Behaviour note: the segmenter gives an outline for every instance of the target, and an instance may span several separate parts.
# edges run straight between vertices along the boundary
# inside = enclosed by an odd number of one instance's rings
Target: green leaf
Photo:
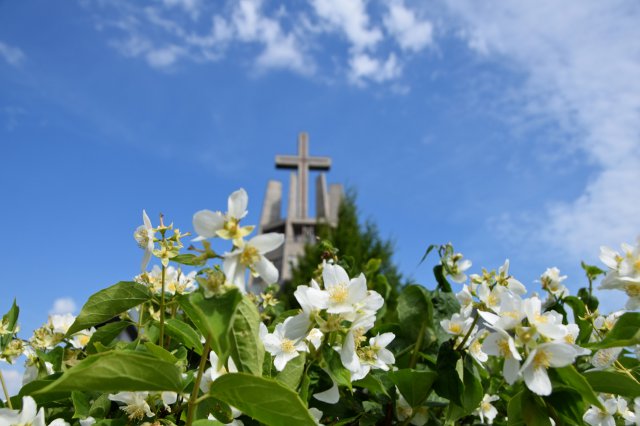
[[[237,288],[233,288],[223,294],[214,296],[210,298],[205,298],[201,291],[192,293],[188,296],[183,296],[178,299],[179,304],[185,312],[204,336],[210,335],[211,339],[210,343],[213,350],[217,353],[221,360],[226,360],[229,352],[229,334],[231,328],[236,307],[242,298],[242,296]]]
[[[467,356],[464,362],[463,378],[464,390],[462,401],[464,410],[464,415],[469,415],[478,407],[484,395],[484,390],[475,366],[471,357]]]
[[[582,344],[588,342],[592,332],[593,327],[590,321],[586,319],[587,314],[585,306],[583,301],[577,297],[573,296],[568,296],[563,299],[565,304],[569,305],[573,311],[574,321],[579,327],[580,331],[575,343]]]
[[[444,343],[440,346],[436,363],[436,369],[438,376],[433,386],[436,393],[443,398],[447,399],[461,407],[463,406],[462,397],[464,390],[464,386],[457,369],[457,363],[460,358],[460,354],[453,349],[454,342],[450,340]]]
[[[71,396],[74,408],[74,413],[73,418],[78,418],[83,419],[89,417],[90,403],[90,399],[88,393],[73,391],[71,394]]]
[[[67,371],[51,384],[36,392],[36,394],[46,394],[54,392],[80,391],[118,392],[123,391],[171,391],[180,392],[182,389],[181,372],[179,368],[170,363],[142,353],[122,350],[124,351],[110,351],[89,356]]]
[[[587,278],[591,281],[595,280],[598,276],[603,274],[606,272],[605,271],[595,266],[586,264],[585,262],[581,262],[581,266],[585,272],[587,276]]]
[[[582,373],[595,392],[617,394],[631,399],[640,396],[640,384],[639,384],[628,376],[621,373],[609,371],[591,371]]]
[[[133,282],[120,282],[90,296],[75,321],[69,329],[66,335],[69,336],[77,332],[108,321],[118,315],[151,299],[151,294],[146,286]]]
[[[352,382],[353,386],[356,387],[367,389],[370,393],[384,395],[390,397],[385,387],[379,378],[374,375],[376,373],[370,373],[362,379]]]
[[[94,346],[98,343],[104,345],[108,345],[122,333],[131,323],[127,321],[117,321],[100,326],[91,337],[86,349],[88,354],[97,352]]]
[[[428,371],[421,371],[410,369],[404,369],[391,372],[387,375],[395,385],[411,407],[418,407],[426,400],[438,375],[437,373]]]
[[[191,254],[181,254],[171,258],[170,260],[177,263],[185,265],[196,266],[204,265],[205,261],[202,257]]]
[[[323,360],[327,364],[321,365],[326,371],[332,379],[334,381],[340,385],[352,389],[351,374],[348,369],[345,368],[341,360],[340,355],[332,348],[326,345],[322,347]]]
[[[573,365],[570,365],[562,368],[556,368],[555,370],[565,384],[582,395],[582,396],[588,403],[596,406],[605,412],[605,408],[600,401],[588,381],[577,371]]]
[[[89,412],[89,416],[96,418],[100,418],[104,417],[109,413],[111,406],[112,401],[108,399],[108,394],[104,393],[97,397],[91,406]]]
[[[28,383],[21,388],[18,395],[21,397],[28,395],[32,396],[38,405],[45,405],[51,402],[67,399],[71,396],[69,391],[58,391],[45,394],[41,394],[40,391],[46,388],[56,381],[62,374],[58,373]]]
[[[545,402],[538,396],[527,390],[522,393],[521,407],[522,411],[522,416],[525,426],[551,426],[551,422],[549,418],[548,411]]]
[[[433,306],[427,292],[422,286],[416,285],[410,285],[404,288],[398,299],[397,310],[399,323],[402,324],[402,330],[410,339],[415,341],[418,337],[421,331],[424,332],[424,326],[433,323]]]
[[[451,293],[452,289],[450,284],[446,278],[445,273],[443,266],[440,263],[433,268],[434,277],[435,277],[438,284],[437,289],[443,292],[447,293]]]
[[[237,306],[231,332],[231,355],[239,371],[252,374],[257,376],[261,376],[265,353],[263,344],[259,336],[260,315],[254,303],[246,297],[243,297]]]
[[[163,348],[151,342],[145,342],[144,345],[149,352],[157,358],[170,363],[173,364],[177,363],[178,359],[170,352]]]
[[[19,308],[16,304],[15,298],[10,309],[2,318],[2,324],[6,327],[7,333],[3,335],[0,335],[0,352],[2,352],[13,338],[19,314]]]
[[[301,380],[304,370],[305,365],[306,357],[304,353],[300,353],[296,358],[294,358],[288,362],[283,370],[277,374],[275,378],[277,381],[282,383],[294,390],[296,390]]]
[[[198,404],[196,408],[195,419],[208,419],[209,414],[213,414],[214,417],[223,424],[227,424],[233,422],[232,411],[228,404],[213,397],[208,397]]]
[[[430,245],[429,245],[419,263],[420,264],[424,262],[432,250],[439,247],[440,246],[432,244]]]
[[[256,420],[272,426],[306,425],[315,426],[315,421],[296,392],[290,389],[274,380],[255,376],[243,373],[230,373],[221,376],[212,383],[210,394],[214,397],[236,408]]]
[[[522,400],[523,392],[520,392],[515,395],[509,400],[507,408],[508,426],[522,426],[525,424],[522,415]]]
[[[198,334],[191,326],[184,322],[177,319],[172,318],[165,321],[165,330],[167,334],[177,341],[183,344],[188,348],[201,355],[203,350],[203,346],[200,340],[200,336]]]
[[[632,346],[640,343],[640,312],[627,312],[618,318],[612,330],[610,330],[602,341],[588,344],[583,345],[591,349],[601,349],[615,347],[621,347]]]

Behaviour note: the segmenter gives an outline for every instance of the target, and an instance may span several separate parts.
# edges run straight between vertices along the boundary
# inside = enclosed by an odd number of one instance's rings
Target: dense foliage
[[[640,423],[640,313],[633,311],[640,307],[640,246],[623,245],[620,253],[603,246],[600,256],[607,271],[584,264],[588,285],[572,296],[557,268],[548,268],[539,279],[545,297],[530,292],[510,273],[508,261],[497,269],[466,275],[473,265],[449,244],[429,247],[425,256],[437,253],[440,263],[433,269],[437,286],[432,291],[415,284],[402,288],[393,307],[385,303],[389,286],[379,287],[384,272],[380,259],[346,258],[329,243],[324,244],[323,260],[309,281],[298,284],[293,295],[300,308],[286,311],[273,286],[258,295],[244,292],[247,273],[275,283],[279,272],[264,255],[284,242],[282,234],[264,234],[247,239],[254,227],[239,225],[246,214],[247,194],[240,189],[229,196],[227,213],[202,210],[194,215],[193,227],[202,247],[184,254],[183,241],[188,235],[162,221],[154,227],[146,214],[134,237],[144,252],[141,275],[97,292],[84,304],[79,315],[54,315],[28,339],[19,338],[18,309],[15,301],[0,323],[0,360],[11,363],[25,355],[24,387],[10,399],[3,382],[5,401],[0,411],[0,425],[123,425],[127,424],[230,425],[395,425],[493,424],[502,425],[611,425]],[[623,291],[628,296],[626,310],[602,315],[591,289],[602,275],[601,288]],[[218,254],[211,245],[224,240],[231,241],[231,251]],[[159,263],[147,268],[152,257]]]

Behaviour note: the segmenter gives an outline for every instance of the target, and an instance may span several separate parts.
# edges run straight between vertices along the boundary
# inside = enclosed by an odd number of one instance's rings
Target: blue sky
[[[52,1],[0,2],[0,195],[4,242],[0,247],[3,311],[15,296],[21,306],[24,335],[45,321],[57,298],[71,298],[78,307],[94,291],[138,274],[141,253],[131,236],[145,208],[156,224],[160,211],[183,230],[192,231],[191,216],[199,209],[225,210],[227,194],[242,186],[250,193],[248,222],[257,222],[267,180],[288,178],[286,173],[274,169],[274,155],[295,153],[297,132],[309,131],[312,154],[332,156],[334,164],[327,180],[356,188],[362,216],[378,223],[382,235],[395,241],[396,260],[404,274],[432,286],[430,267],[416,265],[428,244],[450,242],[475,263],[473,269],[496,268],[510,257],[512,273],[530,287],[546,267],[557,266],[568,275],[572,291],[584,284],[578,265],[581,259],[596,263],[599,245],[632,242],[640,232],[640,31],[640,5],[629,1],[565,3],[561,14],[554,1],[483,3],[459,0],[443,2],[314,0],[294,2],[168,0],[152,2]],[[611,308],[623,304],[617,294],[607,302]]]

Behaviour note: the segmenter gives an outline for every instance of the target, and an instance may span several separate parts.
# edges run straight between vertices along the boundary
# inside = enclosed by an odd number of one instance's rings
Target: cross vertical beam
[[[308,182],[309,170],[329,170],[331,165],[331,159],[327,157],[313,157],[309,156],[308,141],[308,134],[303,132],[298,135],[298,156],[292,156],[282,155],[276,156],[275,160],[277,169],[293,169],[297,171],[298,177],[297,199],[296,212],[297,218],[304,219],[308,218]]]

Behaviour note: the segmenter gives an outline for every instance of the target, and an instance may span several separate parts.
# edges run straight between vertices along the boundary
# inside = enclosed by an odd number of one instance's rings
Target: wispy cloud
[[[542,114],[553,120],[568,132],[575,134],[569,148],[582,150],[596,170],[582,193],[576,200],[548,205],[543,215],[533,222],[528,216],[523,222],[518,219],[510,227],[524,229],[523,238],[555,247],[576,256],[593,255],[601,243],[613,244],[634,238],[640,231],[640,159],[640,79],[640,25],[640,7],[636,4],[622,1],[606,2],[588,1],[563,4],[561,14],[555,1],[524,2],[514,1],[490,5],[462,0],[448,3],[472,49],[489,60],[500,60],[518,68],[528,78],[521,94],[526,103],[524,114],[533,116]],[[566,149],[559,143],[555,149]]]
[[[20,48],[12,46],[1,41],[0,42],[0,56],[9,64],[13,66],[18,66],[22,64],[26,57],[22,50]]]
[[[62,297],[64,298],[59,298],[55,300],[49,312],[51,314],[62,314],[73,313],[77,310],[77,305],[73,299],[69,297]]]
[[[154,6],[140,7],[134,3],[115,2],[103,7],[110,7],[116,11],[116,19],[101,21],[99,29],[117,29],[121,33],[109,42],[124,56],[142,58],[155,69],[170,70],[184,60],[198,62],[214,62],[226,57],[234,46],[247,45],[255,48],[252,64],[257,71],[281,69],[312,77],[328,72],[337,73],[355,85],[365,87],[370,83],[398,82],[401,78],[404,65],[411,56],[433,45],[433,25],[422,13],[405,5],[404,0],[395,0],[382,6],[379,14],[370,13],[369,2],[362,0],[314,0],[296,5],[294,10],[257,0],[236,0],[227,2],[225,6],[214,8],[194,0],[167,0]],[[335,69],[319,71],[324,41],[332,38],[342,43],[344,53],[340,55],[341,64]],[[405,85],[391,87],[404,87],[396,93],[406,93]],[[191,19],[182,19],[180,11],[187,15]]]

